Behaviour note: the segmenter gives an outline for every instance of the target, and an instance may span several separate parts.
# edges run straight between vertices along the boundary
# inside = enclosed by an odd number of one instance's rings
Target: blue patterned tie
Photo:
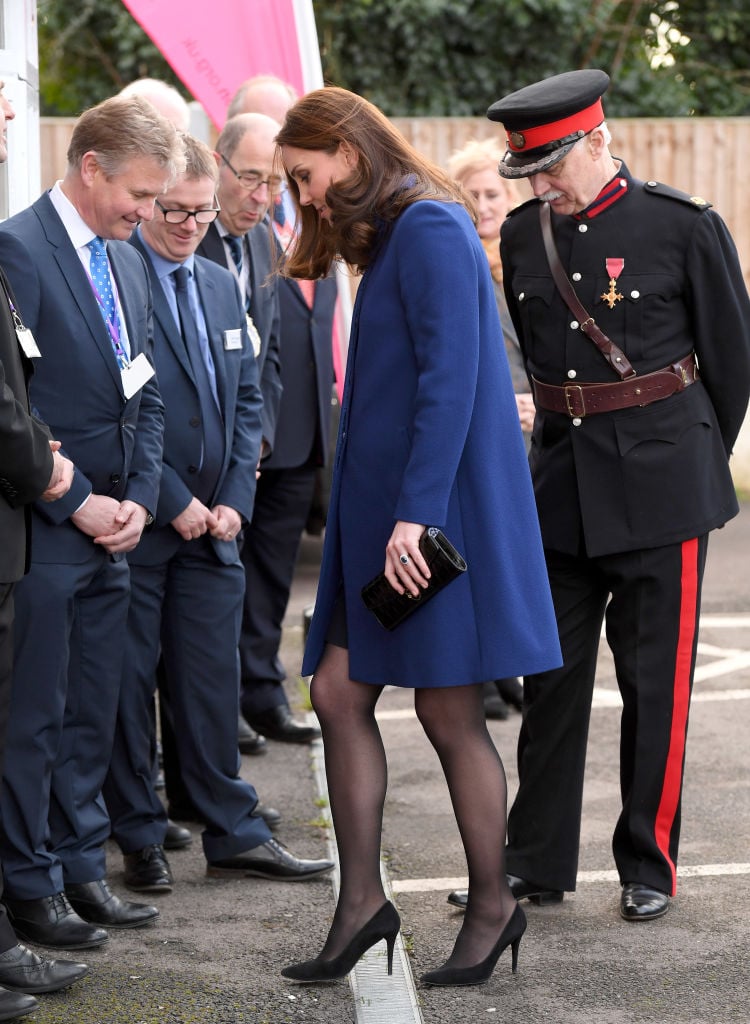
[[[96,236],[87,244],[91,252],[90,261],[90,272],[100,300],[100,305],[105,321],[114,322],[116,308],[109,270],[109,262],[104,241],[100,236]]]
[[[128,363],[120,341],[119,321],[110,274],[110,266],[104,240],[99,236],[95,236],[88,244],[91,253],[90,260],[90,273],[100,308],[118,363],[121,367]]]

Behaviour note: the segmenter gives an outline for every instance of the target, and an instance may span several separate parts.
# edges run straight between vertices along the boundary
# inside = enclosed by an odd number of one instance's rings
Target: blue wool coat
[[[469,216],[461,205],[420,200],[407,208],[382,238],[378,253],[363,277],[356,299],[319,588],[302,672],[310,675],[319,663],[335,598],[343,591],[347,616],[350,678],[367,683],[423,687],[462,685],[554,668],[561,660],[531,484],[487,258]],[[468,570],[393,632],[387,632],[364,606],[359,592],[384,567],[385,547],[397,520],[439,526],[467,560]]]

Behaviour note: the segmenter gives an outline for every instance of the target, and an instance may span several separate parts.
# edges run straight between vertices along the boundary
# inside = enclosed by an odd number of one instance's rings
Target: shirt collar
[[[63,191],[61,187],[62,182],[58,180],[49,192],[49,198],[60,218],[73,246],[77,250],[86,246],[96,237],[96,233],[85,222],[77,209]]]

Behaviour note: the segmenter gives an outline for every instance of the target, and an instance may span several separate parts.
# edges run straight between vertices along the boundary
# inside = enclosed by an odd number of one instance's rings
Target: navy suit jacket
[[[313,306],[309,307],[297,282],[292,279],[280,278],[278,285],[281,316],[281,372],[282,390],[273,451],[264,463],[264,469],[294,469],[306,462],[316,441],[320,449],[317,454],[322,465],[328,460],[331,417],[332,388],[334,383],[332,329],[337,290],[336,279],[332,276],[316,282]]]
[[[211,505],[220,504],[234,508],[247,522],[251,519],[256,483],[255,472],[260,451],[262,399],[258,383],[258,372],[247,330],[245,315],[233,274],[196,255],[194,271],[216,373],[216,384],[224,425],[224,460]],[[200,464],[202,439],[199,397],[186,347],[143,241],[134,234],[131,244],[143,254],[149,271],[154,302],[154,358],[160,390],[165,406],[165,422],[162,478],[154,528],[144,535],[136,549],[128,556],[131,564],[156,564],[168,560],[183,541],[170,522],[191,503],[196,476],[193,468]],[[237,542],[210,539],[219,560],[226,564],[238,560]],[[241,330],[242,348],[225,348],[225,331]]]
[[[3,287],[5,276],[0,269],[0,406],[0,551],[0,583],[16,582],[22,575],[27,563],[28,544],[29,504],[45,490],[50,478],[53,462],[49,446],[49,435],[45,427],[30,414],[27,396],[27,381],[31,374],[31,362],[24,354],[18,342]]]
[[[249,312],[261,339],[261,345],[257,360],[263,404],[263,436],[269,447],[273,449],[282,390],[280,358],[280,319],[277,278],[272,274],[277,257],[276,242],[266,221],[246,234],[251,263],[250,272],[251,297]],[[231,269],[223,240],[214,221],[197,250],[197,254],[225,268]]]
[[[30,400],[76,467],[72,489],[59,501],[34,505],[34,561],[69,563],[85,562],[92,554],[93,540],[76,528],[69,518],[91,491],[120,500],[130,499],[155,513],[161,469],[163,408],[154,377],[129,399],[124,396],[120,373],[104,321],[84,268],[47,193],[31,206],[0,225],[0,260],[13,287],[27,327],[31,330],[42,353],[30,386]],[[133,358],[141,352],[152,357],[151,292],[142,257],[126,242],[108,242],[109,258],[119,294]]]

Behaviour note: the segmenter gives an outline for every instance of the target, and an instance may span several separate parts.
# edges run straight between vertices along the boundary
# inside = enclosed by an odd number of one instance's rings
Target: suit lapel
[[[110,336],[103,319],[101,311],[86,273],[65,229],[47,194],[39,200],[37,211],[49,242],[54,248],[53,255],[66,284],[88,327],[91,335],[119,391],[124,397],[120,372],[115,357]]]

